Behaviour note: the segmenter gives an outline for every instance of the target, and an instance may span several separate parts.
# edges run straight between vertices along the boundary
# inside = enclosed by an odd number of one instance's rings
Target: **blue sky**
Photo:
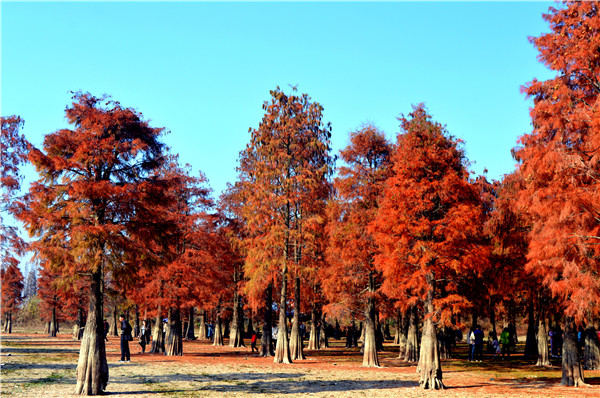
[[[84,90],[96,95],[107,93],[124,105],[136,108],[156,127],[165,127],[172,132],[164,139],[182,161],[205,173],[216,194],[236,178],[237,155],[249,140],[248,127],[257,127],[263,112],[261,107],[273,87],[295,85],[324,106],[325,120],[332,123],[334,152],[347,145],[348,132],[370,121],[395,140],[398,129],[398,115],[411,111],[411,105],[424,101],[436,121],[446,124],[450,133],[463,139],[473,170],[479,174],[486,167],[491,178],[498,178],[514,169],[510,151],[519,136],[530,130],[529,102],[520,92],[520,87],[534,77],[547,78],[551,73],[536,60],[537,53],[527,38],[549,30],[541,15],[554,3],[543,2],[527,3],[196,3],[3,3],[2,8],[1,115],[19,114],[25,121],[24,133],[35,145],[41,145],[44,135],[66,126],[64,110],[70,99],[69,90]]]

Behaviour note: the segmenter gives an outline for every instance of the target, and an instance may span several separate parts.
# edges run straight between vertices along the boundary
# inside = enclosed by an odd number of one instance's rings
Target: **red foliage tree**
[[[425,315],[418,368],[421,387],[434,389],[443,388],[441,367],[436,334],[436,323],[446,324],[450,322],[451,315],[470,303],[457,290],[457,282],[463,273],[485,268],[488,254],[482,243],[483,212],[478,191],[469,181],[463,152],[458,149],[459,141],[449,136],[444,127],[433,121],[421,104],[406,117],[401,118],[402,133],[398,135],[397,147],[393,157],[393,175],[385,181],[384,193],[372,227],[380,252],[374,262],[384,275],[383,289],[386,294],[398,300],[411,300],[422,304]]]
[[[305,249],[311,237],[309,224],[317,222],[330,189],[327,179],[331,172],[330,141],[330,126],[322,123],[322,106],[310,100],[308,95],[287,95],[278,88],[271,92],[271,100],[263,105],[265,113],[258,129],[251,129],[251,140],[240,156],[240,181],[244,203],[242,214],[247,227],[245,273],[247,279],[246,290],[252,303],[256,304],[267,288],[276,278],[276,274],[280,271],[279,331],[274,361],[288,363],[292,361],[289,346],[286,321],[287,282],[289,269],[297,276],[301,275],[303,265],[308,254]],[[294,311],[298,314],[300,297],[296,297]]]
[[[115,276],[130,275],[140,264],[145,266],[159,261],[155,242],[172,227],[165,219],[165,192],[169,192],[171,182],[163,178],[158,171],[163,161],[163,146],[157,139],[163,130],[150,127],[137,112],[105,97],[98,98],[88,94],[76,93],[71,106],[66,109],[66,118],[75,128],[59,130],[45,137],[43,150],[33,149],[28,156],[42,178],[32,184],[27,200],[21,204],[18,216],[36,238],[31,246],[45,258],[65,258],[70,261],[51,261],[60,274],[76,275],[86,280],[89,296],[89,310],[78,362],[76,394],[100,395],[108,383],[108,370],[103,333],[103,297],[102,288],[105,275],[109,273]]]
[[[392,147],[383,134],[370,125],[350,134],[350,145],[339,153],[347,166],[339,168],[339,176],[335,180],[334,185],[336,196],[329,204],[327,229],[329,240],[327,251],[327,266],[320,272],[323,289],[333,311],[350,311],[352,318],[356,316],[365,320],[365,325],[363,366],[379,366],[377,355],[375,330],[376,326],[376,310],[375,301],[377,272],[373,263],[376,247],[372,234],[366,229],[375,217],[383,185],[391,170],[391,157]]]
[[[527,268],[541,278],[554,297],[564,308],[566,335],[563,347],[562,384],[570,386],[585,384],[577,348],[576,325],[590,324],[600,313],[600,269],[599,254],[600,224],[598,220],[600,197],[600,157],[598,151],[600,144],[600,58],[597,50],[600,45],[600,10],[597,2],[579,2],[569,1],[559,8],[552,8],[543,18],[549,23],[551,31],[531,40],[539,52],[538,58],[557,75],[543,82],[535,79],[524,87],[523,91],[535,101],[530,113],[534,130],[520,138],[521,147],[516,149],[516,158],[520,161],[519,169],[525,182],[520,197],[520,204],[531,216],[531,228]]]

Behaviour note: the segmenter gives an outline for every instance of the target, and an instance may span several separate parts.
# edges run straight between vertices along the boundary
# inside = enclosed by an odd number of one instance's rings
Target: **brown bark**
[[[237,292],[234,292],[233,311],[233,317],[231,325],[229,341],[229,345],[232,347],[243,347],[245,346],[243,338],[243,316],[240,297]]]
[[[287,261],[284,261],[281,274],[281,289],[279,311],[278,332],[274,358],[274,363],[292,363],[289,346],[288,334],[287,334],[286,311],[287,285]],[[287,253],[287,243],[286,245],[286,251]],[[286,260],[288,257],[286,253]]]
[[[543,316],[540,316],[538,322],[537,345],[537,361],[536,366],[541,366],[548,367],[552,365],[549,360],[548,339],[548,333],[545,320]]]
[[[300,317],[299,319],[300,311],[300,281],[299,277],[295,277],[295,289],[294,312],[291,334],[290,342],[291,360],[304,360],[305,358],[303,351],[303,342],[302,337],[300,333]]]
[[[409,362],[416,362],[419,358],[419,350],[417,332],[417,319],[416,308],[412,307],[409,311],[409,321],[407,333],[406,338],[406,343],[404,353],[404,361]]]
[[[577,333],[574,325],[572,321],[566,321],[562,354],[562,372],[561,385],[568,386],[574,386],[576,387],[585,385],[577,344]]]
[[[427,316],[424,321],[423,332],[421,340],[421,346],[419,360],[417,367],[417,371],[419,374],[419,384],[424,389],[444,389],[444,385],[442,381],[442,372],[437,340],[436,327],[432,320],[431,316]],[[432,286],[425,303],[425,312],[430,315],[433,314],[433,306],[432,301],[434,292]],[[433,283],[429,280],[430,285]]]
[[[594,327],[590,327],[585,330],[584,335],[584,369],[589,370],[595,370],[600,369],[600,344],[596,330]]]
[[[82,308],[79,308],[78,311],[77,323],[76,324],[78,328],[77,335],[77,340],[81,340],[83,336],[84,326],[85,328],[84,312]]]
[[[165,355],[170,356],[183,356],[183,350],[182,327],[181,321],[180,312],[179,308],[175,308],[169,311],[170,315],[169,314],[168,329],[165,345]]]
[[[149,352],[152,353],[165,353],[165,348],[163,332],[163,326],[161,308],[159,305],[154,327],[152,333],[152,346]]]
[[[329,347],[328,343],[327,328],[327,323],[325,318],[325,314],[322,314],[320,323],[319,334],[319,346],[322,348],[327,348]]]
[[[116,305],[113,309],[112,315],[112,319],[110,325],[109,331],[109,335],[118,337],[119,335],[119,330],[117,318],[117,310]]]
[[[89,305],[89,309],[84,333],[80,347],[80,351],[77,369],[77,381],[75,394],[84,395],[101,395],[106,388],[109,377],[109,371],[106,356],[103,321],[102,271],[100,269],[92,274],[92,280],[90,288]]]
[[[213,340],[213,346],[223,346],[224,344],[223,333],[222,320],[219,306],[216,311],[215,324]]]
[[[196,339],[195,334],[195,328],[194,323],[195,325],[194,312],[194,308],[195,307],[191,306],[188,311],[188,319],[187,326],[185,332],[185,339],[188,340],[194,340]]]
[[[206,316],[206,312],[207,311],[203,310],[200,312],[199,319],[200,317],[199,326],[199,332],[198,339],[202,340],[206,340],[207,338],[206,324],[205,320]]]
[[[526,339],[525,350],[524,354],[526,358],[532,359],[538,357],[538,347],[536,335],[534,309],[533,300],[530,300],[528,307],[528,325]]]
[[[7,312],[6,314],[6,318],[4,328],[4,332],[11,334],[12,332],[12,312]]]
[[[266,357],[273,355],[272,344],[272,294],[273,286],[271,282],[267,288],[265,292],[265,297],[264,318],[262,334],[261,341],[261,356]]]
[[[402,315],[400,311],[398,310],[397,312],[395,326],[395,331],[393,344],[395,345],[399,345],[401,340],[402,328]]]
[[[375,330],[376,325],[375,312],[375,307],[373,295],[375,291],[374,273],[370,273],[369,278],[369,283],[368,287],[369,297],[368,295],[365,311],[365,331],[363,349],[363,358],[362,367],[379,367],[379,363],[377,353]]]
[[[56,309],[54,306],[52,309],[52,313],[50,325],[50,332],[49,336],[54,337],[58,336],[57,335],[58,328],[56,314]]]

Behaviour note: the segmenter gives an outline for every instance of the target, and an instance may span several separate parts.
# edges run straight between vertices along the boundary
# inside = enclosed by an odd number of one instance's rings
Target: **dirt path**
[[[130,398],[167,396],[172,397],[330,397],[334,398],[353,397],[425,397],[439,393],[423,391],[419,388],[415,367],[398,361],[392,352],[386,352],[382,357],[383,368],[369,369],[360,367],[360,353],[335,348],[317,352],[308,352],[310,359],[289,365],[274,365],[271,359],[252,356],[246,348],[215,347],[201,342],[184,342],[184,357],[166,357],[161,355],[139,354],[139,346],[132,342],[132,363],[119,363],[118,338],[112,338],[107,346],[110,375],[108,390],[109,396]],[[66,334],[52,339],[41,335],[15,334],[1,337],[1,397],[73,397],[79,343],[71,340]],[[600,397],[600,371],[586,372],[586,377],[596,384],[590,388],[567,388],[559,386],[560,369],[541,370],[531,367],[512,368],[491,363],[469,366],[459,361],[444,362],[444,381],[449,388],[442,393],[446,397]]]

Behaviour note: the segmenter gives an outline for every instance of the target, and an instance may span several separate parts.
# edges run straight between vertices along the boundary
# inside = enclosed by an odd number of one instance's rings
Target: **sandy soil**
[[[444,381],[448,388],[443,392],[424,391],[419,388],[415,366],[398,361],[391,346],[381,355],[382,368],[361,368],[361,354],[355,350],[345,350],[339,345],[317,352],[306,351],[309,359],[289,365],[274,365],[272,359],[253,356],[247,348],[216,347],[197,341],[184,343],[184,357],[168,357],[161,355],[141,354],[137,343],[131,342],[132,359],[131,363],[119,363],[119,338],[111,338],[107,346],[110,376],[107,392],[110,396],[135,398],[142,397],[282,397],[426,397],[441,394],[446,397],[600,397],[600,371],[585,371],[586,380],[593,384],[588,388],[568,388],[559,386],[560,368],[541,369],[525,364],[491,361],[472,365],[460,360],[444,361]],[[79,344],[67,335],[60,335],[56,338],[30,334],[1,335],[0,395],[8,397],[71,397],[74,389],[76,368]]]

